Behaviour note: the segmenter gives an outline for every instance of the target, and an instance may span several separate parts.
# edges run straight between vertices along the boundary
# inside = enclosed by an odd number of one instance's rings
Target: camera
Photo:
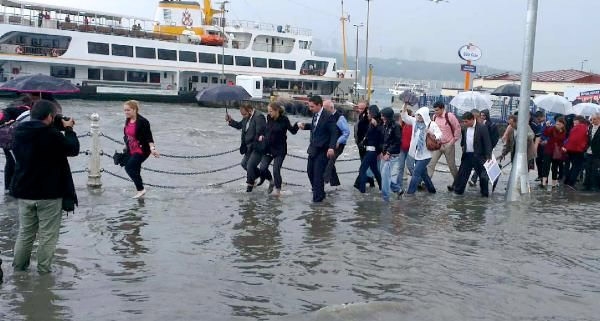
[[[53,126],[56,128],[60,131],[64,131],[65,129],[63,124],[62,121],[68,121],[72,118],[68,117],[67,117],[61,114],[56,114],[54,118]]]

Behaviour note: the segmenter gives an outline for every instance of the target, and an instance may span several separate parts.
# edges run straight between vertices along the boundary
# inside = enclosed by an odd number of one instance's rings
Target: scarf
[[[425,146],[425,142],[426,126],[424,122],[416,122],[415,135],[419,132],[417,139],[416,151],[418,152],[422,151]]]

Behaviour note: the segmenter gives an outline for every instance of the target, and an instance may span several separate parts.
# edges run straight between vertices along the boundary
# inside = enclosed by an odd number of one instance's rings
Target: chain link
[[[360,161],[360,158],[351,158],[349,159],[337,159],[336,162],[345,162],[356,161]],[[292,158],[300,159],[304,160],[308,160],[308,158],[306,157],[296,155],[287,153],[289,154],[286,155]]]
[[[144,183],[144,185],[152,187],[167,189],[173,189],[184,188],[182,189],[198,188],[198,186],[176,186],[162,185],[156,184]],[[206,187],[217,187],[243,179],[247,176],[243,176],[223,182],[207,184]],[[128,178],[103,168],[100,171],[121,179],[126,181],[133,182]]]
[[[125,143],[121,141],[104,134],[103,132],[100,132],[99,136],[101,137],[105,137],[107,139],[120,145],[125,145]]]
[[[188,176],[202,175],[212,173],[218,172],[230,169],[236,167],[240,165],[241,164],[237,163],[222,168],[203,171],[195,172],[181,172],[169,171],[154,169],[149,168],[145,167],[141,167],[145,170],[158,173],[175,175]]]
[[[88,169],[84,169],[82,170],[76,170],[70,172],[73,174],[88,173],[89,171]]]
[[[161,153],[161,156],[168,158],[187,159],[194,159],[207,158],[219,156],[231,153],[240,150],[237,148],[234,149],[217,153],[205,155],[174,155]]]
[[[77,138],[81,138],[89,136],[91,136],[91,133],[89,132],[86,133],[81,135],[77,135]]]

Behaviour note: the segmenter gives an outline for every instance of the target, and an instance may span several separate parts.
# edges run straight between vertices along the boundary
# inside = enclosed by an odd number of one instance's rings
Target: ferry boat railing
[[[3,53],[23,55],[36,56],[40,56],[57,57],[61,56],[65,53],[67,49],[62,48],[39,46],[29,46],[17,44],[0,44],[0,52]]]
[[[288,25],[284,26],[275,26],[274,24],[257,22],[253,21],[243,20],[229,20],[225,22],[227,27],[232,27],[238,29],[242,28],[247,29],[253,29],[267,31],[285,33],[289,33],[293,35],[309,36],[313,35],[310,29],[294,27]]]

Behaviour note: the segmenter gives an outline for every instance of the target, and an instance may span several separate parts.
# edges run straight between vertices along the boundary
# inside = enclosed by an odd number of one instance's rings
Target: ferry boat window
[[[225,55],[224,64],[227,65],[233,65],[233,60],[234,60],[232,55]],[[220,55],[220,54],[216,56],[218,56],[217,63],[219,64],[223,64],[222,55]]]
[[[75,67],[55,66],[51,66],[50,69],[50,75],[54,77],[61,78],[75,78]]]
[[[202,83],[208,83],[208,76],[201,76],[200,81]]]
[[[94,54],[109,55],[109,45],[108,43],[88,42],[88,53]]]
[[[296,70],[296,61],[284,60],[284,69],[291,70]]]
[[[136,45],[136,57],[138,58],[142,58],[155,59],[156,57],[156,50],[155,48],[143,47],[137,47]]]
[[[148,78],[148,74],[147,72],[131,71],[127,71],[127,81],[130,82],[135,82],[146,83]]]
[[[308,49],[308,41],[306,41],[300,40],[299,43],[299,48],[302,49]]]
[[[235,56],[235,61],[237,66],[251,66],[251,61],[250,57],[242,56]]]
[[[279,89],[289,89],[289,81],[277,80],[276,83],[276,88]]]
[[[197,62],[196,52],[186,51],[179,51],[179,61],[193,62]]]
[[[306,60],[302,65],[300,71],[301,75],[314,75],[323,76],[327,70],[328,64],[328,62],[326,61]]]
[[[161,78],[159,77],[161,76],[159,72],[150,72],[150,78],[149,76],[150,82],[151,83],[159,83],[161,82]]]
[[[176,50],[158,49],[158,59],[162,60],[166,60],[177,61],[177,52]]]
[[[103,72],[103,80],[110,81],[125,81],[125,72],[124,70],[120,70],[104,69]]]
[[[204,63],[215,64],[216,62],[216,58],[215,54],[205,53],[200,52],[198,55],[198,60],[200,63]]]
[[[131,46],[124,45],[112,44],[111,48],[112,50],[112,55],[116,56],[133,57],[133,47]]]
[[[252,58],[253,62],[253,65],[254,67],[265,68],[267,67],[267,59],[265,58],[260,58],[254,57]]]
[[[280,69],[282,68],[282,61],[278,59],[269,59],[269,68],[273,68]]]
[[[101,71],[100,69],[92,68],[88,68],[88,80],[100,80],[101,78]]]

